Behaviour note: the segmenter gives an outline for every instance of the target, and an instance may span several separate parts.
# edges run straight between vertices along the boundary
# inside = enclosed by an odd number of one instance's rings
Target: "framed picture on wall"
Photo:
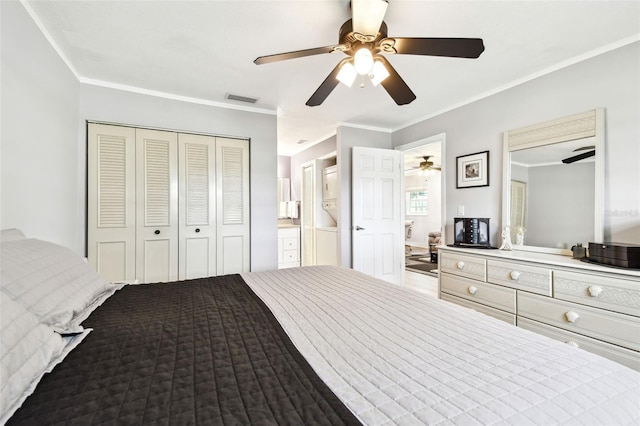
[[[486,151],[462,156],[456,157],[456,173],[457,177],[456,182],[456,188],[465,188],[489,186],[489,151]]]

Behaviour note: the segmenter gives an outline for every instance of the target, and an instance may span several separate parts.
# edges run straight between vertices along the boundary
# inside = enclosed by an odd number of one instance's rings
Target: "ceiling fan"
[[[305,104],[309,106],[318,106],[324,101],[340,82],[350,87],[358,75],[367,76],[375,87],[380,83],[398,105],[410,104],[417,97],[401,77],[382,54],[405,54],[468,58],[478,58],[484,50],[483,40],[476,38],[425,38],[387,37],[387,24],[383,20],[388,4],[388,0],[351,0],[352,18],[342,25],[339,32],[339,44],[258,57],[254,61],[256,65],[326,53],[344,52],[348,57],[339,62]]]
[[[434,166],[434,162],[429,160],[432,156],[423,156],[425,157],[421,157],[425,160],[421,162],[420,161],[419,168],[424,171],[433,170],[441,170],[441,167],[437,166]]]
[[[577,161],[579,161],[587,158],[594,157],[596,152],[595,150],[595,146],[584,146],[586,147],[577,148],[573,152],[585,151],[585,152],[563,159],[562,158],[562,163],[567,164],[571,164]]]
[[[432,156],[424,156],[420,157],[415,157],[424,160],[418,164],[420,165],[412,167],[412,169],[417,170],[419,169],[421,173],[425,172],[434,171],[441,171],[441,167],[439,166],[435,166],[433,161],[429,161]]]

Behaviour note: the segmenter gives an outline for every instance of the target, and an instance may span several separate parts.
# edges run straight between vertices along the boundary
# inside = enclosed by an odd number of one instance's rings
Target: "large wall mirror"
[[[571,255],[571,246],[581,243],[586,246],[590,242],[603,242],[604,180],[604,148],[605,138],[604,109],[596,109],[585,113],[510,131],[504,133],[502,217],[502,227],[509,225],[514,249]]]

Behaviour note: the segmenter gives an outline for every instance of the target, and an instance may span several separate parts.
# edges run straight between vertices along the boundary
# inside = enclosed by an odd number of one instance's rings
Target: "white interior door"
[[[250,271],[250,191],[249,168],[249,141],[245,140],[222,138],[216,138],[216,175],[217,197],[216,201],[217,247],[217,275],[223,275]]]
[[[216,238],[215,205],[216,192],[215,177],[215,165],[216,137],[190,134],[178,134],[179,211],[178,276],[180,280],[216,276]]]
[[[89,123],[88,128],[88,216],[87,220],[88,230],[88,239],[87,256],[89,262],[101,276],[110,281],[135,280],[135,199],[135,128]]]
[[[404,260],[404,251],[402,247],[404,240],[403,199],[402,195],[403,175],[402,165],[403,153],[399,151],[373,148],[353,147],[352,160],[352,259],[353,269],[384,280],[398,284],[402,283]]]
[[[315,217],[315,204],[316,200],[315,185],[315,164],[309,164],[302,167],[302,191],[301,214],[302,262],[302,266],[311,266],[316,264]]]
[[[137,205],[136,248],[136,277],[141,283],[177,281],[178,275],[178,178],[177,155],[177,133],[142,129],[136,129],[136,164]]]

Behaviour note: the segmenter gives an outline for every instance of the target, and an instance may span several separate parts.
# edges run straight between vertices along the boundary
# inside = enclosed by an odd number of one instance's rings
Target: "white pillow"
[[[22,403],[26,397],[32,393],[33,389],[42,376],[52,368],[51,364],[63,354],[66,345],[61,336],[45,325],[39,323],[35,315],[29,312],[20,304],[4,293],[0,291],[0,315],[2,327],[0,331],[0,359],[1,363],[0,378],[0,424],[4,424],[8,418]]]
[[[99,305],[123,285],[112,284],[100,277],[82,258],[66,248],[49,242],[33,239],[25,239],[0,244],[1,251],[0,282],[3,290],[15,300],[21,303],[43,323],[62,333],[78,331],[81,322]]]
[[[27,238],[24,235],[21,230],[13,228],[10,229],[5,229],[0,231],[0,242],[3,242],[19,240]]]

